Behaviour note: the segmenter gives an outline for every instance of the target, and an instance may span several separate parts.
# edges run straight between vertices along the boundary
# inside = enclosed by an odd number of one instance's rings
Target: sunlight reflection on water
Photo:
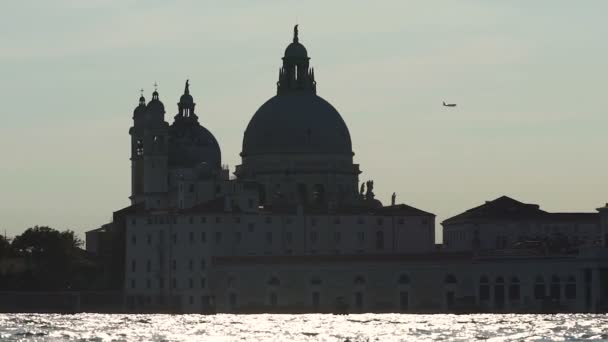
[[[496,341],[608,341],[608,315],[567,314],[555,315],[496,315],[490,314],[468,315],[415,315],[393,314],[366,314],[341,316],[314,314],[304,315],[188,315],[113,315],[91,314],[64,315],[52,314],[0,314],[0,340],[5,341],[193,341],[348,341],[473,341],[477,340]]]

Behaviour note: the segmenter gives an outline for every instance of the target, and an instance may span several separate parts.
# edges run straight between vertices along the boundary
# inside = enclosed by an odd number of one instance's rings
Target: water
[[[195,315],[113,315],[91,314],[63,315],[51,314],[0,314],[0,341],[290,341],[352,341],[504,341],[608,341],[608,315],[571,314],[549,315],[414,315],[392,314],[368,314],[341,316],[329,315],[216,315],[211,316]]]

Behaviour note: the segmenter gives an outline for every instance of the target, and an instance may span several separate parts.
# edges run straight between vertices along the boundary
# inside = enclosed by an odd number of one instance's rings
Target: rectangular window
[[[216,217],[216,221],[215,219],[216,223],[221,223],[221,217]]]
[[[192,271],[193,271],[194,265],[193,267],[194,263],[192,259],[190,259],[189,262],[189,270]]]
[[[152,238],[151,234],[147,234],[147,244],[150,245],[151,245],[152,239]]]
[[[172,262],[172,270],[173,270],[175,271],[177,267],[176,268],[177,263],[175,259],[173,259]]]
[[[201,270],[205,270],[206,266],[206,261],[203,257],[203,259],[201,259]]]
[[[194,298],[193,296],[189,296],[189,304],[192,305],[194,304]]]
[[[192,289],[193,289],[194,285],[193,279],[191,278],[189,278],[189,288]]]
[[[269,217],[266,217],[266,222],[267,224],[271,224],[272,223],[272,219],[269,215]]]
[[[177,288],[177,283],[176,278],[172,278],[172,287],[173,289]]]
[[[518,284],[512,284],[510,285],[509,286],[509,300],[516,301],[520,299],[520,285]]]
[[[235,241],[236,243],[240,243],[242,239],[242,233],[240,232],[235,232],[235,237],[234,235]]]
[[[147,272],[151,272],[151,261],[149,258],[146,263],[146,270]]]
[[[135,289],[136,285],[136,283],[134,279],[132,279],[131,282],[131,288],[134,289]]]
[[[194,223],[194,218],[193,217],[189,217],[189,223],[192,224]]]
[[[136,245],[136,236],[134,233],[131,237],[131,241],[132,245]]]
[[[377,220],[377,224],[380,225],[384,224],[383,223],[383,218],[378,218]]]
[[[159,287],[160,289],[164,289],[164,278],[162,277],[160,278],[159,279]]]
[[[358,232],[358,240],[360,244],[363,244],[364,242],[365,237],[365,233],[363,232]]]
[[[293,243],[292,242],[292,232],[286,232],[286,242],[289,244]]]
[[[151,287],[151,281],[150,279],[146,279],[146,285],[147,289],[150,289]]]
[[[176,244],[177,242],[177,235],[178,234],[174,233],[172,235],[173,244]]]
[[[255,227],[254,223],[249,223],[248,226],[248,232],[252,233],[254,230],[254,225]]]
[[[269,244],[273,243],[272,242],[272,232],[266,232],[266,242]]]
[[[335,232],[334,235],[334,239],[335,243],[340,243],[341,239],[341,233],[339,232]]]
[[[194,232],[189,232],[189,239],[190,243],[194,243]]]
[[[216,232],[215,235],[215,239],[216,243],[220,243],[221,242],[222,234],[221,232]]]
[[[200,286],[203,290],[205,288],[206,284],[206,280],[204,277],[200,279]]]
[[[566,299],[575,299],[576,297],[576,284],[574,283],[570,283],[565,285],[565,295]]]
[[[241,222],[241,218],[239,217],[235,217],[235,223],[240,224]]]
[[[312,218],[311,221],[311,225],[314,226],[316,225],[317,221],[317,219],[316,218]]]
[[[201,232],[201,241],[202,243],[206,243],[206,234],[205,232]]]
[[[544,299],[545,295],[545,288],[544,284],[536,284],[534,287],[534,298],[538,300],[543,299]]]
[[[316,241],[317,243],[318,237],[318,233],[315,231],[314,231],[310,233],[310,238],[311,242],[315,243]]]
[[[202,216],[200,220],[202,224],[206,223],[206,217]]]
[[[133,258],[131,266],[132,270],[132,272],[135,272],[136,270],[136,260],[134,259]]]

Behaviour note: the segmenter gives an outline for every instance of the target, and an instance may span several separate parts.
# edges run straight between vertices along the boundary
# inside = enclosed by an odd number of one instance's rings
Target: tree
[[[82,240],[77,237],[73,231],[67,230],[62,232],[46,226],[36,226],[28,229],[20,235],[15,237],[12,243],[13,250],[19,255],[27,258],[33,267],[32,276],[28,284],[25,284],[24,287],[35,290],[69,289],[73,288],[74,280],[83,267],[87,267],[84,258],[84,252],[79,248],[82,244]]]

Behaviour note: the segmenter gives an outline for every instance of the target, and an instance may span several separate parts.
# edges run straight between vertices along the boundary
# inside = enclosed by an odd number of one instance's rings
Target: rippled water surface
[[[70,315],[36,314],[0,314],[0,341],[9,341],[199,341],[373,341],[473,341],[477,340],[498,341],[608,341],[608,315],[430,315],[368,314],[341,316],[325,315],[119,315],[84,314]]]

